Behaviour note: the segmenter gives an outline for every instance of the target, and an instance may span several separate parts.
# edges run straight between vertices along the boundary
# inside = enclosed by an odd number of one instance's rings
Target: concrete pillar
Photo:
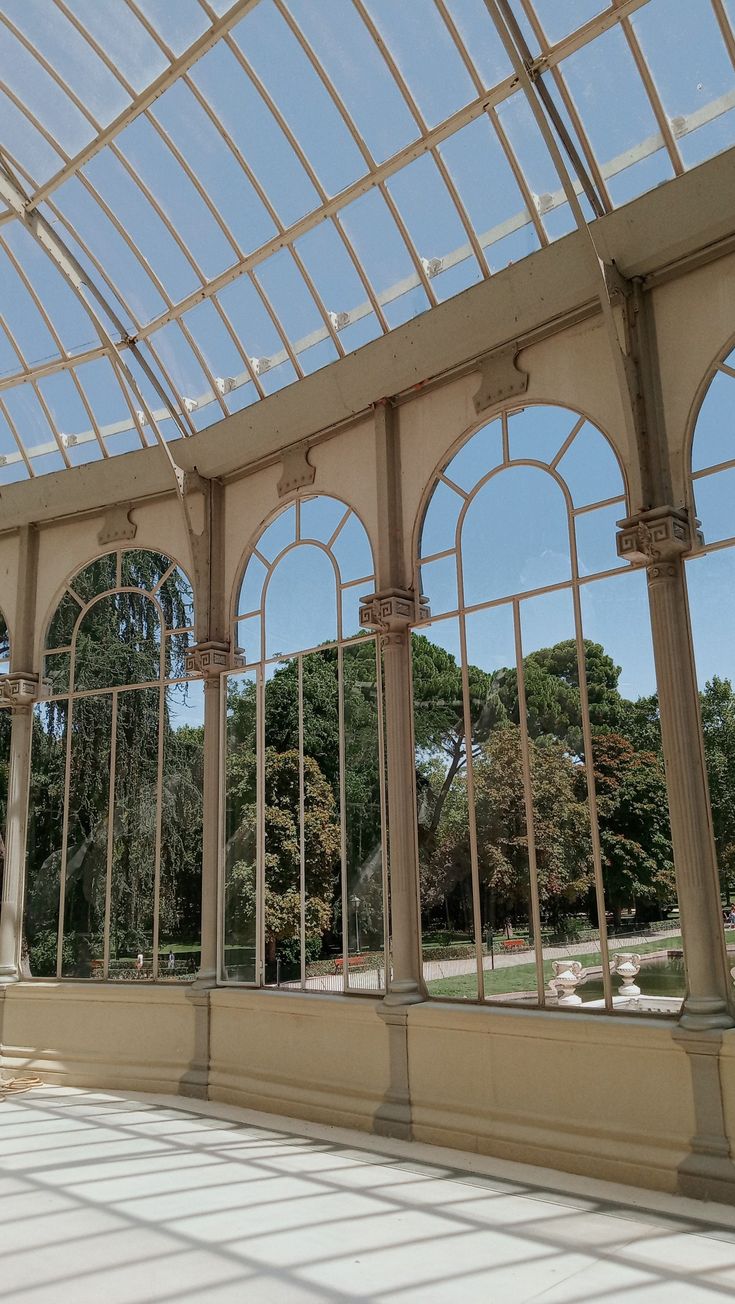
[[[692,545],[687,512],[666,506],[643,512],[622,522],[617,551],[626,559],[646,566],[663,747],[688,990],[680,1021],[682,1027],[697,1030],[723,1028],[735,1025],[721,916],[719,886],[700,722],[699,705],[684,574],[684,557]]]

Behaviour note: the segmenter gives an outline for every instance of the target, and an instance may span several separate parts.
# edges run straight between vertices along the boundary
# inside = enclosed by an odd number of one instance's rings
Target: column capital
[[[617,550],[620,557],[634,564],[655,568],[659,563],[672,564],[685,555],[702,546],[704,541],[699,526],[699,521],[691,517],[687,509],[665,505],[644,511],[618,522]]]
[[[219,676],[222,672],[240,667],[245,664],[244,658],[239,654],[232,654],[229,642],[204,641],[190,647],[186,653],[186,670],[188,674],[198,675],[206,680]]]
[[[3,676],[0,680],[0,703],[14,710],[19,710],[32,707],[37,701],[45,696],[47,688],[46,682],[35,672],[15,671]]]
[[[360,627],[366,629],[374,629],[384,633],[401,632],[414,625],[428,620],[431,614],[427,599],[411,590],[387,588],[367,596],[360,600]]]

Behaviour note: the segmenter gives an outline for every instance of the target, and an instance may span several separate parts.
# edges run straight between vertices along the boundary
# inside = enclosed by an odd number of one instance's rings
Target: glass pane
[[[342,912],[340,782],[340,732],[337,652],[331,650],[304,657],[302,665],[303,685],[303,792],[304,812],[303,835],[304,874],[304,972],[307,989],[333,989],[331,978],[343,966],[336,964],[342,955]]]
[[[301,916],[301,850],[302,844],[301,793],[301,761],[299,745],[299,661],[283,662],[272,672],[265,685],[264,823],[265,827],[264,875],[265,983],[269,985],[293,984],[300,986],[302,921]]]
[[[467,492],[471,491],[480,480],[503,461],[502,427],[499,419],[484,426],[464,443],[445,468],[446,477],[454,482]]]
[[[271,657],[336,640],[337,634],[337,593],[335,571],[331,560],[323,550],[311,544],[298,545],[283,557],[274,570],[268,587],[265,606],[266,636],[266,656]],[[294,597],[298,593],[298,623],[294,619]]]
[[[122,693],[117,697],[117,718],[110,916],[110,954],[109,977],[115,979],[148,978],[153,977],[153,953],[154,888],[158,823],[160,808],[158,792],[159,690],[155,688]]]
[[[717,371],[708,388],[697,418],[692,454],[692,470],[696,471],[735,459],[735,378],[724,372]]]
[[[476,921],[474,915],[466,768],[467,764],[458,619],[434,622],[412,636],[413,686],[423,973],[431,995],[477,999]]]
[[[257,682],[254,673],[228,677],[225,753],[224,834],[224,921],[222,977],[225,981],[254,983],[258,981],[256,953],[257,831],[257,787],[256,764],[257,712]]]
[[[373,639],[366,643],[345,648],[343,655],[344,733],[344,814],[347,900],[347,932],[349,961],[346,976],[347,986],[356,989],[381,990],[385,984],[384,893],[379,726],[379,705],[376,666],[376,645]]]
[[[116,577],[117,553],[109,553],[92,562],[75,575],[70,586],[77,595],[86,602],[98,594],[114,588],[117,582]]]
[[[735,514],[733,510],[733,495],[735,491],[735,467],[729,467],[721,471],[695,480],[694,485],[697,515],[701,520],[706,542],[711,542],[732,538],[735,533]]]
[[[184,686],[166,689],[164,697],[159,908],[159,977],[185,980],[195,978],[200,959],[204,716],[204,687],[202,681],[194,681]]]
[[[625,1007],[625,972],[617,973],[620,957],[631,952],[642,967],[634,981],[642,993],[634,1008],[677,1014],[685,989],[681,935],[672,852],[645,573],[630,571],[583,587],[581,597],[595,777],[610,953],[613,964],[612,984],[615,1007]]]
[[[109,796],[112,717],[112,697],[106,695],[79,699],[74,702],[71,720],[71,761],[67,817],[68,827],[65,874],[64,936],[61,972],[63,976],[85,978],[102,976],[107,875]]]
[[[75,624],[81,609],[77,600],[67,593],[62,597],[50,624],[46,641],[46,647],[51,650],[70,646]]]
[[[76,640],[74,684],[76,690],[89,689],[147,682],[158,679],[161,674],[161,634],[158,612],[153,602],[138,593],[122,592],[102,598],[91,607],[79,626]]]
[[[567,506],[561,488],[547,472],[535,467],[514,465],[502,471],[484,485],[470,503],[463,523],[461,560],[464,584],[464,602],[469,605],[567,581],[571,576]],[[523,532],[518,532],[518,520],[524,521]],[[508,539],[513,539],[514,547],[508,547]]]
[[[60,876],[62,848],[64,782],[66,759],[66,731],[68,707],[66,703],[37,704],[33,713],[32,756],[28,827],[22,959],[25,977],[48,977],[56,974]]]
[[[594,868],[583,729],[579,666],[572,595],[567,591],[526,599],[520,605],[524,680],[533,808],[534,838],[544,955],[545,998],[550,1005],[566,1004],[566,996],[575,996],[586,1002],[588,978],[602,982],[602,961],[594,881]],[[582,971],[578,989],[568,992],[556,981],[569,971],[566,962],[580,964]]]

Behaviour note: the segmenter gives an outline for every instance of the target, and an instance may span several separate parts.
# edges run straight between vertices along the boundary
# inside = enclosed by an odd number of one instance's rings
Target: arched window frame
[[[167,642],[177,636],[190,644],[194,643],[193,590],[188,573],[180,563],[163,550],[122,546],[101,553],[77,567],[56,597],[45,625],[43,644],[44,692],[36,711],[55,702],[66,705],[63,746],[66,758],[62,807],[63,815],[60,860],[56,978],[76,981],[76,977],[63,972],[63,951],[70,795],[72,728],[75,703],[81,699],[108,696],[112,698],[111,717],[112,738],[108,782],[110,810],[115,788],[115,728],[117,700],[120,694],[145,690],[158,690],[158,730],[153,901],[153,928],[151,972],[139,975],[160,978],[158,960],[162,814],[163,710],[167,689],[192,682],[198,677],[183,666],[181,674],[166,674]],[[145,681],[94,686],[90,688],[78,687],[75,681],[77,642],[80,629],[87,616],[101,602],[125,593],[135,594],[153,605],[161,634],[158,675]],[[187,625],[168,626],[160,596],[163,585],[177,572],[183,577],[191,593],[192,619]],[[150,588],[122,583],[123,560],[126,554],[141,553],[160,558],[165,564],[157,581]],[[115,584],[103,584],[86,599],[74,588],[81,576],[108,558],[115,558]],[[64,601],[70,597],[79,607],[68,642],[54,646],[48,645],[53,623]],[[109,979],[110,975],[110,879],[112,867],[112,841],[108,834],[106,907],[105,911],[103,964],[89,977]],[[68,671],[59,687],[48,674],[57,658],[67,658]]]
[[[331,990],[357,995],[383,995],[389,958],[388,931],[387,824],[382,669],[379,641],[372,629],[358,629],[354,635],[345,635],[343,596],[350,590],[359,598],[367,595],[375,585],[374,552],[370,537],[358,512],[337,495],[306,490],[281,503],[259,526],[244,554],[233,591],[231,607],[232,646],[239,668],[226,674],[225,685],[247,676],[254,677],[257,696],[256,754],[258,812],[256,860],[255,974],[252,980],[229,978],[225,958],[227,921],[225,899],[227,840],[227,690],[222,695],[223,796],[221,805],[220,868],[220,926],[218,932],[218,975],[222,985],[267,987],[265,968],[265,778],[265,697],[267,668],[295,661],[301,666],[304,658],[320,651],[336,650],[339,691],[340,775],[340,875],[342,902],[348,897],[344,800],[345,744],[343,659],[345,648],[368,644],[374,646],[381,823],[381,870],[383,901],[383,964],[377,971],[377,985],[365,989],[350,972],[349,920],[342,909],[342,974],[326,976],[321,985],[314,981],[311,987],[302,944],[299,990]],[[336,590],[337,635],[336,639],[267,656],[266,600],[275,572],[283,559],[303,544],[319,548],[331,562]],[[344,581],[333,546],[351,517],[359,524],[374,566],[368,574]],[[316,498],[328,499],[344,509],[328,541],[301,534],[301,509],[304,502]],[[279,550],[270,562],[259,549],[259,544],[272,524],[293,508],[295,515],[295,539]],[[265,568],[258,606],[242,612],[240,599],[250,564],[255,557]],[[239,629],[245,622],[257,619],[260,624],[258,635],[259,659],[247,661],[239,645]],[[301,902],[302,936],[304,925],[304,849],[301,845]],[[300,670],[298,695],[302,698],[303,684]]]
[[[625,467],[611,439],[590,415],[556,404],[535,403],[506,408],[474,424],[455,441],[436,467],[423,494],[414,529],[414,581],[417,592],[425,593],[432,614],[429,621],[416,622],[415,631],[420,633],[423,625],[457,617],[459,629],[465,737],[472,737],[472,723],[469,711],[469,671],[464,618],[472,612],[500,606],[513,606],[516,667],[518,671],[524,774],[527,813],[532,810],[524,688],[521,670],[524,656],[519,609],[523,600],[558,591],[570,590],[573,602],[576,650],[585,743],[587,784],[595,868],[595,885],[599,918],[604,920],[606,912],[593,770],[588,696],[584,665],[584,632],[579,594],[585,585],[629,572],[634,568],[620,557],[615,565],[580,575],[575,522],[581,517],[597,510],[619,506],[619,517],[628,516],[630,499]],[[470,506],[483,487],[511,466],[532,466],[548,473],[563,494],[566,507],[571,571],[567,580],[487,599],[470,606],[464,604],[461,547],[462,528]],[[575,506],[572,492],[557,466],[585,425],[591,426],[610,449],[620,475],[621,493],[606,494],[592,502]],[[554,407],[568,413],[571,429],[550,461],[524,456],[513,459],[510,452],[509,424],[515,415],[529,409]],[[456,455],[479,433],[499,421],[501,425],[502,460],[478,478],[468,492],[451,479],[450,466]],[[443,482],[465,499],[458,513],[452,548],[422,554],[422,533],[435,490]],[[434,610],[430,583],[422,578],[424,566],[451,555],[455,557],[458,605]],[[473,880],[478,1000],[485,1000],[476,836],[470,835]],[[605,1011],[612,1012],[613,1004],[605,930],[601,930]],[[539,888],[532,867],[530,873],[534,934],[540,938]],[[536,941],[536,972],[540,1007],[546,1003],[541,947]],[[468,748],[467,765],[471,809],[473,760]],[[611,551],[614,546],[615,528],[611,527]]]
[[[685,446],[686,450],[686,482],[694,519],[699,516],[697,500],[697,485],[724,472],[735,472],[735,453],[730,459],[710,461],[696,469],[694,465],[697,449],[697,439],[701,415],[714,381],[721,374],[732,382],[732,396],[735,401],[735,335],[733,335],[707,371],[699,388],[693,404]],[[708,538],[706,512],[702,519],[703,535],[703,544],[697,549],[698,553],[715,551],[735,544],[735,519],[732,535],[713,539]]]

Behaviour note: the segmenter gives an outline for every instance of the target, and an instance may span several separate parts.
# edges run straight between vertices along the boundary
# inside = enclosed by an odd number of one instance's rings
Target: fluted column
[[[219,862],[219,798],[222,750],[220,732],[222,694],[224,690],[223,672],[230,667],[230,648],[225,642],[209,642],[195,645],[187,655],[187,672],[198,675],[204,680],[203,806],[201,904],[201,954],[195,987],[213,987],[217,980],[218,892]]]
[[[699,713],[699,705],[684,574],[684,558],[693,543],[687,512],[666,506],[647,511],[622,522],[617,547],[622,558],[646,566],[661,728],[688,990],[680,1021],[684,1028],[703,1029],[731,1027],[734,1023],[720,908],[720,894]]]
[[[387,589],[369,596],[361,602],[360,617],[361,626],[378,630],[382,654],[384,686],[389,859],[390,871],[390,915],[392,923],[392,974],[388,973],[386,1003],[392,1005],[406,1005],[426,999],[422,975],[414,783],[415,763],[412,737],[410,631],[418,618],[427,619],[428,609],[410,590]]]
[[[3,680],[2,699],[12,714],[8,779],[7,810],[5,836],[5,858],[2,895],[0,906],[0,984],[14,983],[22,977],[21,960],[24,883],[33,718],[33,706],[38,697],[39,686],[38,677],[32,673],[13,672]]]

